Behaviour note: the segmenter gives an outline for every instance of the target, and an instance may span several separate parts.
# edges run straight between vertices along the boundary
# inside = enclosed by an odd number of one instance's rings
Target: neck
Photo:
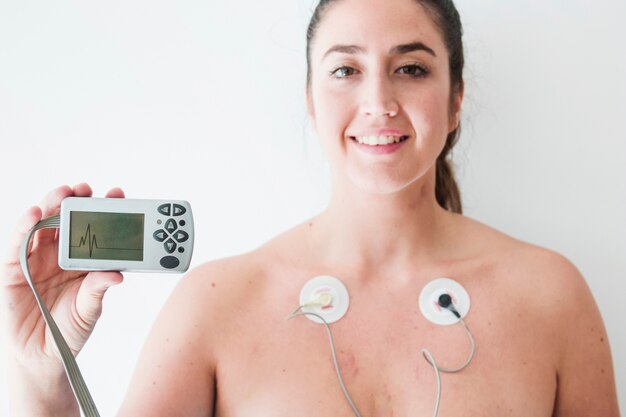
[[[352,186],[348,186],[336,181],[329,207],[316,219],[317,236],[324,245],[318,245],[323,249],[322,257],[327,263],[362,270],[400,270],[416,263],[420,263],[433,259],[438,244],[444,238],[446,227],[449,223],[450,214],[439,206],[435,199],[434,174],[399,191],[389,194],[372,194]]]

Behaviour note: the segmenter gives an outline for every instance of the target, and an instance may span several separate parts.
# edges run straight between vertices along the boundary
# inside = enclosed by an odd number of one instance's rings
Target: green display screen
[[[71,211],[70,216],[70,239],[69,258],[88,259],[117,260],[143,261],[144,221],[145,214]]]

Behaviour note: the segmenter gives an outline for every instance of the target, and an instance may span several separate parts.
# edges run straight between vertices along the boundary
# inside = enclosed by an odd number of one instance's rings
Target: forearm
[[[26,366],[10,360],[8,366],[9,396],[9,417],[80,417],[80,411],[64,371],[61,365],[52,369],[46,369],[47,367],[30,364]]]

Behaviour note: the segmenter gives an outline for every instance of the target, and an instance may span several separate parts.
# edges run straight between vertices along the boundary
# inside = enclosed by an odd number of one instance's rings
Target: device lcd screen
[[[70,239],[69,258],[114,260],[143,261],[144,223],[145,214],[133,213],[119,213],[72,211],[70,215]]]

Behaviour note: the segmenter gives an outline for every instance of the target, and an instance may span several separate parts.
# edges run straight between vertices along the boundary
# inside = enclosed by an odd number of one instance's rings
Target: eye
[[[356,74],[356,70],[353,68],[345,66],[343,66],[335,69],[331,71],[330,72],[331,75],[336,78],[345,78],[353,75]]]
[[[426,76],[428,74],[428,70],[425,68],[417,64],[410,64],[400,67],[397,71],[398,73],[408,75],[412,77],[419,78]]]

